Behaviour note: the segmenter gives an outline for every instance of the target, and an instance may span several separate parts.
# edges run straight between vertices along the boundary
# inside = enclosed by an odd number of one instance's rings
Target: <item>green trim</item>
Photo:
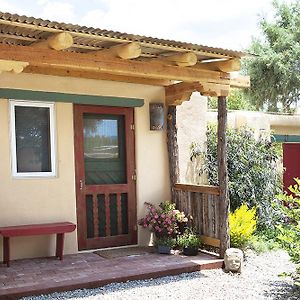
[[[105,96],[87,95],[77,94],[71,94],[55,92],[37,91],[17,89],[0,88],[0,98],[23,100],[47,101],[60,102],[66,102],[80,104],[88,104],[108,106],[129,107],[140,107],[144,105],[144,99],[132,98],[113,97]]]
[[[272,137],[274,138],[275,142],[300,142],[300,135],[282,135],[274,134]]]

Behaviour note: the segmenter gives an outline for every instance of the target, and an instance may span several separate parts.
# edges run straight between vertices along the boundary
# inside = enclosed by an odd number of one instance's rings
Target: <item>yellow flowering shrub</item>
[[[238,247],[236,248],[244,247],[251,239],[256,229],[257,221],[256,212],[256,208],[248,209],[247,204],[243,204],[229,215],[230,238],[231,247]]]

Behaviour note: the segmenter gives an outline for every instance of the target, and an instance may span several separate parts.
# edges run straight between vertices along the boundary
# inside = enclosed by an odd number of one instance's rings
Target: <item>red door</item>
[[[300,153],[300,143],[284,143],[283,146],[283,163],[284,171],[283,175],[284,189],[286,191],[288,191],[288,187],[295,184],[295,182],[293,178],[297,178],[296,177],[300,178],[300,159],[299,161]]]
[[[78,236],[79,250],[109,247],[133,244],[137,244],[136,211],[135,182],[135,160],[133,122],[133,108],[127,108],[81,105],[74,105],[75,152],[76,179]]]

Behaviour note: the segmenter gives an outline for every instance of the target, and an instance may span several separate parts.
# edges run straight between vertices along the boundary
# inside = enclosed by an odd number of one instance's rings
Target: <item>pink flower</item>
[[[159,218],[157,214],[155,214],[154,217],[156,219],[158,219]]]

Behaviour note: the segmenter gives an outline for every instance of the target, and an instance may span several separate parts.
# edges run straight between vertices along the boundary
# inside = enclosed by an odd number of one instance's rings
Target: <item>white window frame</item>
[[[57,173],[56,152],[56,124],[54,115],[55,113],[55,104],[51,102],[39,102],[20,100],[10,100],[10,127],[11,135],[10,133],[11,139],[11,158],[12,176],[18,178],[25,178],[48,177],[56,177]],[[17,169],[16,134],[15,121],[15,106],[36,107],[45,107],[49,108],[50,126],[50,140],[51,172],[18,172]]]

